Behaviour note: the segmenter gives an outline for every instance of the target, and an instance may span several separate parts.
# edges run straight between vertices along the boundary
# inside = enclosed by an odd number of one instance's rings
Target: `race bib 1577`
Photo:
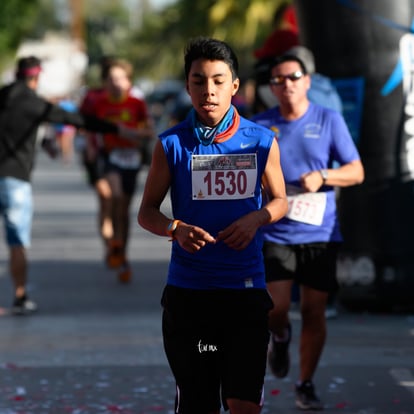
[[[288,194],[288,213],[285,215],[290,219],[301,222],[318,226],[322,224],[327,202],[327,197],[325,192],[310,193],[310,192],[291,194],[293,193],[292,189],[287,187]]]

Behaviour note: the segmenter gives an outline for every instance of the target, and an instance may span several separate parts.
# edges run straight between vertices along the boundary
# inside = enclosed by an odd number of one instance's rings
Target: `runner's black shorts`
[[[127,168],[122,168],[115,164],[110,161],[109,154],[105,153],[104,156],[104,175],[111,173],[115,173],[120,175],[122,188],[123,193],[129,196],[133,195],[136,189],[137,183],[137,177],[141,168],[135,168],[131,169]]]
[[[99,179],[103,178],[104,174],[105,160],[105,156],[102,151],[97,153],[95,159],[91,160],[87,160],[86,152],[84,152],[82,156],[83,158],[83,163],[86,171],[87,177],[89,184],[93,187]]]
[[[290,245],[284,245],[265,241],[263,247],[264,260],[267,283],[276,281],[289,280],[294,280],[296,283],[304,285],[323,292],[334,292],[338,289],[337,276],[337,260],[340,243],[333,242]]]
[[[228,410],[226,399],[232,398],[250,401],[259,405],[263,405],[263,390],[269,334],[268,329],[268,312],[273,306],[271,299],[266,290],[256,289],[234,290],[230,289],[210,290],[199,290],[185,289],[167,285],[164,290],[161,302],[163,309],[163,335],[165,352],[175,379],[177,388],[176,401],[176,413],[185,414],[206,414],[220,409],[221,405]]]

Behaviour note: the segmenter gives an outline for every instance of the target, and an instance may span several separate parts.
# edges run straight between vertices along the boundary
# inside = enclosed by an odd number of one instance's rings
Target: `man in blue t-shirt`
[[[326,340],[325,308],[329,294],[336,289],[336,262],[338,247],[342,239],[338,222],[334,187],[345,187],[361,183],[364,178],[364,170],[357,150],[342,116],[339,112],[310,102],[307,93],[311,85],[311,79],[303,62],[296,55],[285,55],[275,59],[270,70],[270,87],[280,105],[255,116],[254,121],[274,131],[280,148],[282,168],[285,180],[290,210],[284,218],[263,228],[264,240],[264,254],[267,286],[274,303],[269,319],[269,327],[272,334],[269,356],[269,364],[276,377],[285,377],[289,369],[289,344],[291,337],[291,327],[288,312],[290,307],[292,283],[297,282],[300,286],[302,328],[300,340],[300,375],[296,387],[296,406],[305,410],[318,410],[324,407],[315,392],[312,380]]]
[[[310,102],[315,103],[324,107],[332,109],[342,113],[343,107],[341,98],[335,86],[329,77],[316,71],[315,60],[314,55],[310,49],[301,45],[293,47],[286,52],[286,54],[297,56],[304,64],[307,71],[311,78],[311,85],[307,92],[307,96]],[[325,312],[326,318],[337,318],[337,312],[335,304],[336,300],[336,293],[332,292],[329,296]],[[297,284],[294,284],[292,291],[292,315],[294,315],[300,301],[300,293]],[[272,96],[275,101],[277,100],[274,94],[270,91]]]

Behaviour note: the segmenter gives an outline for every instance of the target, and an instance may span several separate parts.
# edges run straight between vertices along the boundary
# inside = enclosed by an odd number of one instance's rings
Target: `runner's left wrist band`
[[[175,220],[171,220],[167,227],[167,228],[166,232],[169,237],[173,240],[174,238],[174,234],[178,226],[181,221],[179,220],[177,220],[173,219]]]

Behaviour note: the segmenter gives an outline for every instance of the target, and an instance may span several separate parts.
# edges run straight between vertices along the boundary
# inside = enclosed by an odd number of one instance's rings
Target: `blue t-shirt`
[[[187,119],[159,136],[164,149],[171,172],[172,180],[170,194],[174,218],[201,227],[215,237],[217,233],[245,214],[262,208],[261,180],[274,137],[272,132],[242,117],[236,133],[224,142],[202,145],[195,136],[189,117]],[[242,252],[231,249],[222,242],[208,245],[195,253],[190,253],[181,248],[178,242],[173,241],[167,283],[184,288],[199,289],[207,289],[230,288],[235,289],[256,288],[265,289],[265,282],[262,249],[263,241],[260,232]]]
[[[361,159],[344,120],[341,114],[336,111],[311,103],[308,109],[301,118],[291,121],[285,120],[281,115],[278,107],[270,109],[254,117],[253,121],[272,130],[275,134],[279,144],[281,163],[288,195],[293,194],[300,189],[300,176],[305,173],[333,167],[333,163],[341,165]],[[342,241],[336,209],[336,201],[334,188],[330,186],[323,186],[318,192],[326,194],[326,205],[323,215],[321,224],[311,224],[286,217],[275,223],[263,227],[264,240],[284,244],[299,244],[317,242]]]

